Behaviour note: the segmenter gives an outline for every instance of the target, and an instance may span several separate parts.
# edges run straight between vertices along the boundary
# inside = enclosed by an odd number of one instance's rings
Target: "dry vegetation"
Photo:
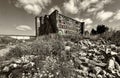
[[[120,48],[119,46],[111,45],[112,41],[116,44],[115,42],[120,40],[120,36],[119,35],[119,40],[117,36],[117,40],[111,39],[114,37],[111,36],[115,36],[116,39],[116,35],[113,35],[113,32],[109,37],[105,36],[106,33],[101,35],[104,39],[97,37],[97,39],[93,39],[92,37],[89,39],[84,39],[84,38],[77,35],[66,36],[52,35],[38,37],[38,38],[30,43],[26,42],[17,44],[16,47],[11,49],[10,52],[3,57],[0,58],[0,78],[119,78],[120,76],[120,66],[118,61],[120,61],[120,60],[116,60],[116,59],[120,53]],[[111,61],[115,62],[114,63],[114,65],[110,66]],[[110,39],[111,42],[107,41]],[[107,51],[109,49],[112,51]],[[114,34],[117,33],[119,32],[115,32]]]

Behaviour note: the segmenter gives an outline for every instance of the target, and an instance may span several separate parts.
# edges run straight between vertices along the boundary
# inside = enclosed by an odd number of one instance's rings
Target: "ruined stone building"
[[[36,36],[45,35],[45,34],[54,33],[58,33],[62,35],[77,34],[83,34],[84,32],[84,22],[80,22],[68,17],[61,14],[56,10],[55,11],[50,14],[51,15],[46,15],[43,17],[44,16],[39,17],[35,17],[36,32]],[[39,25],[38,23],[39,20]]]

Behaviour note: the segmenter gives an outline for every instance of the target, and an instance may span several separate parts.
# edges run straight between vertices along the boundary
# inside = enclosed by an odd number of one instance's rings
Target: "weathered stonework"
[[[44,17],[36,17],[39,18],[40,22],[40,27],[37,27],[37,22],[36,23],[36,28],[37,28],[36,31],[37,29],[36,35],[38,36],[51,33],[58,33],[62,35],[78,34],[83,34],[84,32],[84,22],[80,22],[68,17],[61,14],[56,10],[54,12],[49,15],[45,15]]]

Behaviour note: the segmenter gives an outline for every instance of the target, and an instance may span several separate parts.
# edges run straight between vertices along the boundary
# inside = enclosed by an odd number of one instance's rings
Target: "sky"
[[[34,18],[36,16],[42,16],[46,14],[49,14],[56,9],[62,14],[72,18],[79,21],[84,21],[85,23],[85,29],[89,31],[93,28],[94,28],[98,25],[99,25],[103,24],[107,26],[111,29],[120,30],[120,0],[0,0],[0,34],[13,35],[35,35],[35,31]]]

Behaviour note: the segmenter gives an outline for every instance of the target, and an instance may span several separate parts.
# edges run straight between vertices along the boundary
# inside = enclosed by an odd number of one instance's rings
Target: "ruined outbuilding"
[[[58,33],[62,35],[78,34],[82,35],[83,33],[84,35],[84,22],[80,22],[68,17],[61,14],[56,10],[55,11],[50,14],[51,15],[46,15],[43,17],[44,16],[38,17],[39,16],[35,17],[36,32],[36,36],[45,35],[45,34],[54,33]]]

